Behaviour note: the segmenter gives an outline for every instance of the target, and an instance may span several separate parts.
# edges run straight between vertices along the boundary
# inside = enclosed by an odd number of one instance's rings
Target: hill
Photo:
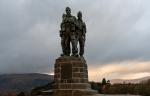
[[[147,80],[150,79],[150,76],[145,77],[136,79],[113,79],[109,81],[113,84],[116,83],[133,83],[133,84],[142,82]]]
[[[28,74],[6,74],[0,75],[0,93],[14,92],[18,92],[23,91],[27,92],[31,91],[34,87],[41,86],[49,83],[53,81],[53,77],[52,75],[42,74],[34,73],[30,73]]]

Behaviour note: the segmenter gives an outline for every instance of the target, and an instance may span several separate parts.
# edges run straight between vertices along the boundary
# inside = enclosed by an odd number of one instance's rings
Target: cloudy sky
[[[83,14],[83,19],[86,23],[87,27],[86,41],[85,54],[85,58],[87,61],[89,69],[89,74],[90,80],[100,81],[103,77],[110,79],[122,78],[125,79],[132,79],[146,76],[150,76],[150,11],[149,0],[0,0],[0,74],[9,73],[52,73],[54,69],[53,68],[54,62],[55,64],[55,59],[59,57],[61,50],[59,32],[59,27],[61,20],[62,14],[66,11],[64,11],[66,6],[71,7],[72,11],[72,15],[76,15],[76,14],[80,9]]]

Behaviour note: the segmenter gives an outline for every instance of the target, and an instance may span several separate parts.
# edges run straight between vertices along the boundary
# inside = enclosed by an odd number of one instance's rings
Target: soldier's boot
[[[71,56],[77,57],[80,56],[76,53],[72,54]]]

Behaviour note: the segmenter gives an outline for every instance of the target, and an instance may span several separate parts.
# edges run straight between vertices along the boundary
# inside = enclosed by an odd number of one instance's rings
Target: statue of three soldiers
[[[71,9],[68,7],[66,7],[66,14],[63,14],[62,19],[61,26],[60,24],[61,29],[60,31],[61,43],[63,54],[62,52],[61,56],[70,56],[70,55],[71,51],[70,44],[71,42],[72,48],[72,54],[71,56],[73,56],[77,57],[80,55],[80,57],[83,57],[84,52],[85,38],[86,30],[86,26],[82,19],[82,14],[80,10],[77,14],[78,19],[77,17],[77,20],[76,17],[71,15]],[[77,45],[79,41],[79,46],[80,52],[79,50],[79,55],[78,54],[78,49]]]

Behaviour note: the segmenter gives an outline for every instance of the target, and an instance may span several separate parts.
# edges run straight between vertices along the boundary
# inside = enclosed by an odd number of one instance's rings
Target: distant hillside
[[[35,87],[44,85],[49,83],[53,81],[53,76],[44,74],[32,73],[30,74],[6,74],[0,75],[0,93],[4,93],[13,91],[15,92],[26,91],[30,91]]]
[[[146,77],[145,77],[137,79],[127,79],[129,80],[123,79],[113,79],[109,81],[113,84],[116,83],[135,83],[133,84],[138,83],[148,80],[149,78],[150,80],[150,76]]]

